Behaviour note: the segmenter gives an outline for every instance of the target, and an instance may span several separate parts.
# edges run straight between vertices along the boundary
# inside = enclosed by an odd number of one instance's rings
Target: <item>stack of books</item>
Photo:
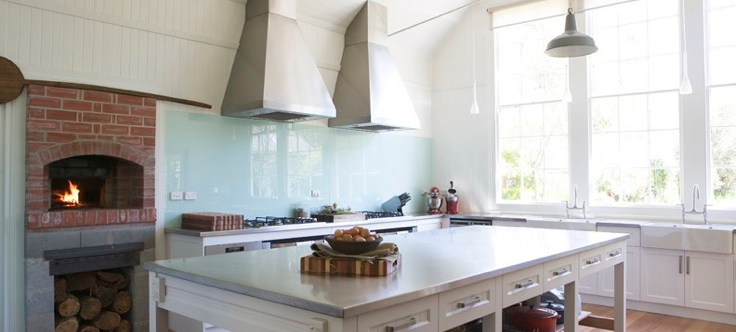
[[[234,214],[211,212],[198,212],[196,213],[188,213],[182,214],[182,223],[181,228],[186,229],[202,231],[214,231],[235,230],[243,228],[243,216]]]

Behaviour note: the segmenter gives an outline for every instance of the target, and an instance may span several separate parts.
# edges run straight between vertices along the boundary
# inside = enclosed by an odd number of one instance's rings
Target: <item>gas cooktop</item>
[[[279,217],[268,216],[266,217],[257,217],[254,219],[245,219],[243,223],[244,228],[257,228],[271,226],[296,225],[299,224],[316,223],[320,223],[314,218],[301,218]]]

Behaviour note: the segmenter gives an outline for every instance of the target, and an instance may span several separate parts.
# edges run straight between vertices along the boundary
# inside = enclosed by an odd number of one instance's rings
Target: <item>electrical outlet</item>
[[[320,196],[320,191],[318,190],[313,189],[312,191],[311,189],[311,194],[310,192],[312,198],[319,198]]]
[[[183,198],[183,192],[181,191],[174,191],[170,192],[170,200],[175,201],[184,199]]]
[[[185,192],[184,193],[184,200],[195,200],[197,199],[197,195],[196,192],[192,192],[189,191]]]

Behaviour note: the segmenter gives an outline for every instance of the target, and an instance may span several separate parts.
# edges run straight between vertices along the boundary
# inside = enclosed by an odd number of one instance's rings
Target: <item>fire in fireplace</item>
[[[142,167],[131,162],[113,157],[97,155],[84,155],[63,159],[49,164],[49,177],[51,188],[51,204],[50,211],[73,209],[128,208],[138,208],[142,207],[143,189],[143,171]]]

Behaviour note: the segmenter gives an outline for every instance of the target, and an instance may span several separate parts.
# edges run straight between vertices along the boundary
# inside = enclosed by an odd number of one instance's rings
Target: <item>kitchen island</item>
[[[173,312],[232,331],[322,331],[326,332],[379,331],[443,331],[478,318],[484,318],[484,331],[501,331],[501,309],[536,296],[547,290],[565,285],[567,308],[576,307],[577,279],[610,267],[615,267],[615,331],[624,331],[625,321],[624,281],[625,245],[628,235],[564,230],[471,226],[385,237],[387,241],[398,243],[402,256],[402,268],[388,277],[359,277],[304,274],[299,272],[299,258],[310,253],[310,249],[303,246],[153,262],[144,266],[150,273],[151,331],[168,331],[168,312]],[[573,310],[567,310],[565,327],[567,331],[576,331],[578,323]]]

